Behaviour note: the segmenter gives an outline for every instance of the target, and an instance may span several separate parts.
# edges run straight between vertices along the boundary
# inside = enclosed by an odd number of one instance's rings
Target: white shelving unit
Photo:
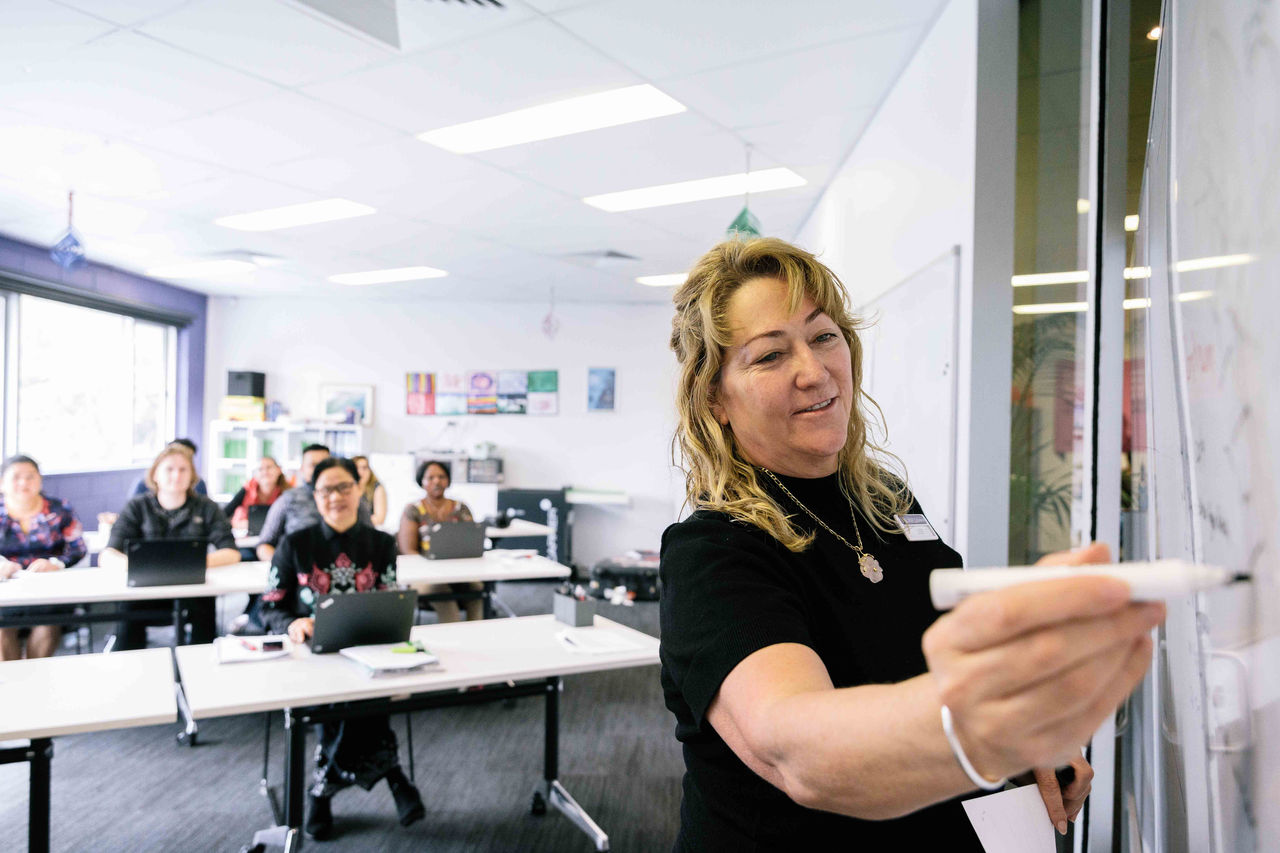
[[[292,476],[301,465],[301,449],[308,444],[317,443],[327,445],[335,455],[344,456],[358,455],[364,452],[363,426],[317,421],[263,422],[216,420],[210,423],[205,455],[208,470],[206,474],[211,496],[220,503],[229,500],[252,474],[263,455],[274,457],[288,476]]]

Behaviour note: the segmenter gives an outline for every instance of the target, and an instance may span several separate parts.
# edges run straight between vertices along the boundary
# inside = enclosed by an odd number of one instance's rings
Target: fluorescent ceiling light
[[[1136,214],[1132,215],[1126,215],[1124,221],[1124,228],[1126,232],[1137,232],[1139,225],[1139,215]]]
[[[1189,291],[1178,294],[1176,298],[1178,302],[1189,302],[1198,301],[1209,298],[1213,296],[1213,291],[1209,290],[1200,290],[1198,291]]]
[[[1060,313],[1070,313],[1083,312],[1087,310],[1087,302],[1066,302],[1062,303],[1051,303],[1020,305],[1013,306],[1012,310],[1014,314],[1026,315]]]
[[[1082,215],[1088,213],[1091,208],[1091,204],[1090,200],[1081,198],[1082,199],[1077,199],[1077,213]]]
[[[176,279],[213,277],[238,274],[256,269],[256,265],[248,261],[229,259],[217,259],[164,265],[147,269],[145,274],[150,277]]]
[[[641,276],[635,279],[639,284],[655,287],[664,287],[677,286],[683,283],[687,278],[687,273],[678,273],[676,274],[666,274]]]
[[[1123,272],[1124,279],[1128,280],[1147,279],[1151,277],[1151,268],[1147,266],[1138,266],[1136,267],[1126,267]]]
[[[456,153],[469,153],[490,150],[650,119],[686,111],[687,107],[651,85],[643,84],[558,101],[422,133],[418,139]]]
[[[1123,300],[1123,308],[1126,310],[1132,310],[1142,308],[1149,308],[1151,304],[1150,298],[1127,298]]]
[[[1016,287],[1065,284],[1087,283],[1089,279],[1089,272],[1082,270],[1072,271],[1019,275],[1012,276],[1011,285]]]
[[[1149,30],[1146,36],[1148,40],[1158,41],[1162,34],[1162,27],[1156,26]]]
[[[1243,265],[1254,262],[1257,258],[1250,254],[1234,254],[1236,255],[1213,256],[1180,261],[1175,264],[1175,269],[1178,273]]]
[[[587,204],[609,212],[619,212],[742,195],[803,186],[808,181],[785,166],[775,168],[661,185],[586,197],[582,200]]]
[[[410,266],[412,267],[397,268],[331,275],[328,280],[332,282],[347,285],[368,285],[429,279],[443,277],[447,275],[446,271],[426,266]]]
[[[366,205],[340,198],[332,198],[323,200],[222,217],[215,220],[215,224],[241,231],[268,231],[357,217],[376,213],[375,209]]]

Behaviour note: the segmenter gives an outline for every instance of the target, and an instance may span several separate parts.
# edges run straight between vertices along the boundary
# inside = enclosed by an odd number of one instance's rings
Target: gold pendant
[[[876,558],[869,554],[863,553],[859,559],[859,567],[862,574],[872,583],[879,583],[883,578],[883,570]]]

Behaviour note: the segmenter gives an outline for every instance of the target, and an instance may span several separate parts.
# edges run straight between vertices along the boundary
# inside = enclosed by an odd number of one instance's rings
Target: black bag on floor
[[[619,557],[602,560],[591,569],[588,589],[591,595],[597,598],[606,598],[610,591],[620,586],[626,587],[628,599],[653,602],[659,598],[660,588],[657,552],[648,551],[632,551]]]

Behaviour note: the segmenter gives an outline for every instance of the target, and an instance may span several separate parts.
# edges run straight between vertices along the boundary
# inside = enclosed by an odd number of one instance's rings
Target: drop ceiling
[[[786,166],[806,178],[806,186],[752,196],[751,207],[767,233],[792,238],[917,48],[946,0],[503,0],[505,8],[440,0],[362,0],[399,18],[398,47],[317,11],[330,0],[7,0],[0,38],[0,234],[47,247],[65,228],[67,191],[76,190],[75,223],[90,258],[138,273],[165,264],[221,257],[269,257],[273,261],[236,277],[173,282],[213,295],[288,295],[353,298],[545,301],[552,286],[559,301],[667,301],[670,291],[635,284],[636,276],[679,272],[722,235],[743,204],[737,197],[612,214],[586,206],[583,196],[740,172],[750,144],[752,169]],[[451,154],[415,139],[423,131],[567,98],[650,82],[689,108],[676,115],[470,155]],[[272,232],[244,233],[213,224],[221,216],[340,196],[378,209],[374,215]],[[419,264],[448,270],[447,278],[354,288],[328,283],[329,275]],[[589,256],[608,250],[636,258],[593,265]]]

